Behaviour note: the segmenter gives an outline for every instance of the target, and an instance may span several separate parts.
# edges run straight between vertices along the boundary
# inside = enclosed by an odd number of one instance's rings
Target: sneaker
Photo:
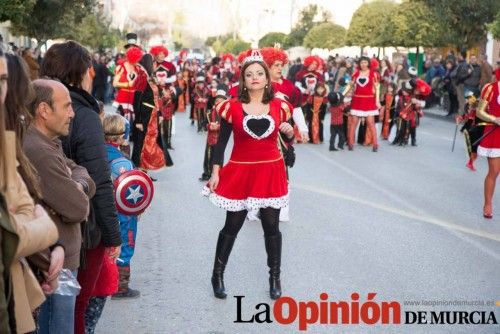
[[[123,291],[119,291],[113,295],[111,299],[115,300],[126,299],[135,299],[140,297],[140,291],[129,288],[128,289]]]

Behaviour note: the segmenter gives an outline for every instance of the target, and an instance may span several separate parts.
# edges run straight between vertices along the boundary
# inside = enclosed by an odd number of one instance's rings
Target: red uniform
[[[484,132],[485,134],[491,131],[495,127],[497,127],[493,132],[482,139],[478,148],[478,155],[494,158],[500,157],[500,130],[498,132],[498,126],[492,124],[484,126]],[[500,117],[500,95],[498,86],[498,82],[485,85],[481,93],[481,100],[486,101],[488,104],[486,111],[489,114],[496,117]]]
[[[352,78],[355,86],[351,102],[351,114],[355,116],[361,117],[374,116],[379,114],[379,112],[376,103],[376,94],[375,85],[380,82],[380,76],[378,72],[370,70],[368,76],[364,76],[358,71],[355,72]]]
[[[291,105],[285,101],[275,98],[269,103],[269,113],[257,116],[245,114],[241,103],[234,99],[222,102],[216,106],[219,113],[226,122],[231,123],[234,137],[234,144],[229,162],[220,170],[219,183],[214,193],[211,193],[206,186],[203,192],[215,205],[230,211],[237,211],[263,208],[267,207],[282,208],[288,205],[288,184],[284,161],[281,153],[277,145],[279,125],[289,119],[291,115]],[[254,132],[257,123],[265,123],[264,131]]]

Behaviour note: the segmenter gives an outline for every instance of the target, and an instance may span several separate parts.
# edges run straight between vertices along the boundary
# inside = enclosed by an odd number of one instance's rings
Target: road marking
[[[403,200],[398,196],[395,195],[394,192],[384,188],[378,183],[374,182],[368,178],[358,173],[338,162],[329,157],[324,155],[321,153],[314,150],[310,147],[305,146],[304,148],[314,154],[320,158],[333,165],[360,181],[376,190],[381,192],[385,195],[390,198],[394,201],[414,211],[418,212],[420,209]],[[294,183],[292,180],[292,184]]]
[[[298,183],[294,181],[291,184],[292,188],[303,190],[316,193],[349,201],[367,206],[403,217],[434,225],[439,226],[456,231],[484,238],[495,241],[500,242],[500,234],[492,233],[472,228],[467,227],[452,223],[433,217],[427,215],[414,213],[399,209],[394,207],[381,204],[351,196],[328,189],[321,188],[316,186]],[[498,259],[498,255],[494,256]]]

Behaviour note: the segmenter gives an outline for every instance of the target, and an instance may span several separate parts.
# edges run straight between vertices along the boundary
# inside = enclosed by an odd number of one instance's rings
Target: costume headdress
[[[137,63],[141,59],[143,55],[143,51],[139,48],[135,46],[133,46],[129,48],[126,53],[126,57],[128,62],[133,64]]]
[[[150,52],[153,56],[157,56],[161,53],[164,53],[165,57],[168,56],[169,52],[167,48],[162,45],[159,45],[151,47]]]
[[[266,64],[270,67],[275,63],[273,62],[279,61],[283,62],[283,66],[284,65],[288,63],[288,57],[286,53],[282,50],[276,47],[276,46],[274,47],[267,47],[263,48],[260,50]]]
[[[258,49],[254,49],[252,50],[248,50],[246,57],[244,59],[243,64],[245,64],[249,62],[257,61],[260,62],[264,62],[263,56],[262,55]]]

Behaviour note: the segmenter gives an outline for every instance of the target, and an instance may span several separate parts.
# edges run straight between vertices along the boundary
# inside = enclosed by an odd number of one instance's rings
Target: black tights
[[[271,236],[275,235],[279,233],[279,219],[280,209],[276,209],[269,207],[265,208],[260,208],[260,217],[262,224],[263,229],[266,236]],[[222,230],[222,232],[228,235],[235,236],[237,235],[244,223],[247,215],[247,210],[244,210],[235,212],[227,211],[226,219],[224,227]]]

